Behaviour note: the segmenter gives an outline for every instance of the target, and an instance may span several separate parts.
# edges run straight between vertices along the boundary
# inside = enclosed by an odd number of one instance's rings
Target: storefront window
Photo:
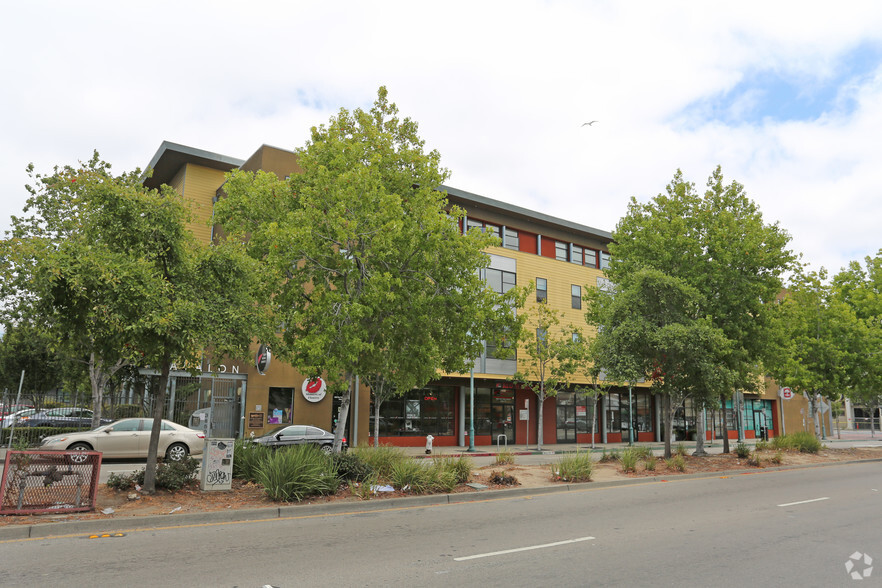
[[[379,427],[381,436],[454,435],[454,387],[430,387],[424,389],[408,391],[404,396],[386,400],[380,407]],[[371,431],[375,430],[376,425],[373,418],[374,412],[372,407]]]
[[[269,392],[267,408],[267,424],[270,425],[291,423],[292,421],[294,398],[295,388],[281,387],[270,387]]]

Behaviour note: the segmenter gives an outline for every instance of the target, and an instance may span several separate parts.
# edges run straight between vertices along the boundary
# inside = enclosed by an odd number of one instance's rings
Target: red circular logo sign
[[[327,386],[325,381],[321,378],[316,378],[311,380],[304,380],[302,387],[302,391],[304,398],[310,402],[318,402],[325,398]]]
[[[786,387],[782,389],[782,398],[790,400],[793,396],[793,393],[791,389]]]

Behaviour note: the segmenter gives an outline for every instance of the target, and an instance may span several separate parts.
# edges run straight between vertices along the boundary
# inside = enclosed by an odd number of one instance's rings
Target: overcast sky
[[[882,244],[882,2],[663,2],[309,2],[44,2],[36,0],[7,6],[0,29],[0,233],[25,204],[28,162],[40,171],[90,158],[95,149],[120,172],[146,166],[163,139],[244,159],[264,143],[290,149],[304,146],[311,126],[323,123],[340,108],[369,108],[382,84],[403,114],[417,121],[428,148],[438,149],[451,175],[447,185],[612,232],[632,196],[643,202],[662,192],[678,167],[701,190],[714,167],[721,164],[726,179],[740,181],[770,223],[777,222],[793,236],[792,246],[814,270],[824,266],[834,272],[850,261],[876,254]]]

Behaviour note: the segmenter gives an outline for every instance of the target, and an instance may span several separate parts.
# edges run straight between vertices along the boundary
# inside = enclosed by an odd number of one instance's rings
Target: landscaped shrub
[[[179,490],[195,480],[200,462],[189,456],[183,460],[175,462],[163,462],[156,465],[155,485],[157,489],[164,489],[172,491]],[[111,473],[107,482],[107,486],[118,490],[128,490],[144,484],[145,469],[134,471],[130,474],[123,474]]]
[[[818,453],[822,447],[821,443],[813,433],[806,431],[802,431],[791,434],[793,441],[793,446],[801,452],[808,453]]]
[[[561,457],[557,464],[551,466],[552,472],[556,472],[557,477],[562,481],[575,482],[586,482],[591,480],[594,464],[589,453],[575,452],[577,453],[567,454]]]
[[[340,485],[331,458],[317,447],[307,444],[270,452],[261,460],[257,470],[257,481],[264,486],[264,491],[273,500],[286,502],[293,500],[299,501],[308,496],[334,493]]]
[[[756,442],[755,446],[755,450],[758,451],[767,451],[770,447],[770,443],[767,441],[761,439]]]
[[[436,463],[441,465],[442,469],[453,473],[457,484],[467,483],[470,479],[474,465],[473,461],[467,456],[447,456],[435,460]]]
[[[617,450],[612,450],[608,453],[605,447],[599,460],[602,463],[613,461],[619,461],[621,456]]]
[[[777,465],[780,465],[783,461],[783,456],[782,451],[778,450],[770,459],[771,462]]]
[[[678,454],[671,457],[673,458],[666,459],[666,465],[668,469],[684,472],[686,469],[686,464],[684,456]]]
[[[620,461],[623,472],[632,472],[636,471],[636,465],[638,461],[638,453],[632,448],[627,448],[622,453]]]
[[[675,450],[675,453],[679,456],[685,457],[688,453],[688,451],[685,446],[681,443],[682,444],[678,444]]]
[[[371,477],[374,473],[373,467],[361,460],[359,456],[354,453],[347,452],[345,453],[337,453],[332,455],[333,464],[339,480],[361,482]]]
[[[415,494],[421,494],[430,490],[433,484],[432,475],[432,471],[416,460],[409,459],[393,464],[392,471],[388,477],[389,481],[393,487],[399,490],[411,492]]]
[[[644,469],[648,471],[655,471],[657,462],[657,457],[651,454],[644,459]]]
[[[233,468],[232,472],[233,478],[245,480],[251,482],[257,482],[259,463],[273,450],[266,446],[246,440],[238,439],[234,445]]]
[[[348,452],[358,457],[363,462],[371,466],[376,473],[382,478],[388,478],[392,471],[394,464],[404,461],[414,461],[400,448],[386,445],[382,445],[378,447],[361,447],[350,449]]]
[[[492,471],[490,475],[489,480],[491,484],[504,485],[514,485],[518,484],[517,479],[513,476],[504,471]]]
[[[496,456],[495,465],[513,465],[515,462],[515,457],[512,451],[506,450],[501,450]]]
[[[795,449],[805,453],[817,453],[822,447],[821,442],[817,439],[813,433],[806,431],[802,431],[781,436],[775,437],[772,443],[775,449],[784,450],[791,450]]]
[[[748,458],[751,452],[750,447],[744,443],[738,443],[735,447],[735,452],[737,456],[742,459]]]

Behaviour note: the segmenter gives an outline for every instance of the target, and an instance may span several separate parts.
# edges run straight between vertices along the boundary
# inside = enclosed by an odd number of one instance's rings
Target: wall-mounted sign
[[[270,348],[263,343],[259,348],[255,358],[255,365],[257,370],[260,375],[264,375],[270,364],[271,360],[271,353]]]
[[[793,398],[793,394],[792,389],[788,387],[784,387],[781,391],[781,397],[786,400],[792,399]]]
[[[249,412],[249,428],[258,429],[263,428],[264,424],[264,412]]]
[[[327,384],[321,377],[317,378],[304,380],[302,387],[302,392],[305,399],[310,402],[319,402],[326,396]]]

